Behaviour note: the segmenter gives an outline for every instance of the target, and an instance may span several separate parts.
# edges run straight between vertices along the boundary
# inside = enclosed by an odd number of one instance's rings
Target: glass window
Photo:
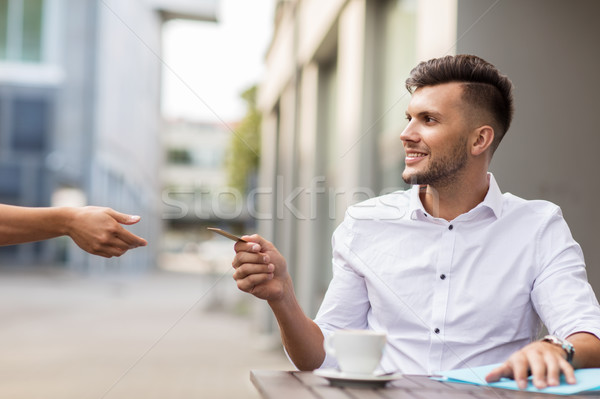
[[[191,164],[191,157],[189,151],[186,149],[172,148],[167,150],[167,162],[171,164],[186,165]]]
[[[42,22],[43,0],[0,0],[0,60],[35,62],[41,61],[42,45]]]
[[[47,129],[49,122],[49,105],[46,99],[33,99],[14,99],[12,108],[13,116],[12,136],[12,146],[14,150],[21,151],[43,151],[46,145]]]
[[[6,59],[7,53],[7,41],[8,19],[8,0],[0,0],[0,60]]]
[[[42,0],[23,0],[23,17],[22,32],[21,55],[21,60],[24,61],[40,62],[41,58],[42,9]]]

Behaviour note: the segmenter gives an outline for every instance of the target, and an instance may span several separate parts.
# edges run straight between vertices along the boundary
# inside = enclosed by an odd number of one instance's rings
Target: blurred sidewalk
[[[159,272],[138,276],[106,275],[94,277],[78,275],[63,269],[0,269],[0,398],[22,399],[143,398],[259,398],[249,379],[250,369],[291,369],[290,365],[279,347],[269,350],[259,347],[250,317],[241,315],[255,300],[238,291],[229,271],[214,277],[192,274]],[[229,311],[217,310],[224,307]]]

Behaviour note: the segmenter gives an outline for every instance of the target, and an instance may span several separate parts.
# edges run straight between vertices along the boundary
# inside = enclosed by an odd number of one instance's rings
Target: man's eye
[[[435,120],[435,119],[429,116],[425,116],[424,119],[426,123],[434,122]]]
[[[410,122],[412,118],[411,117],[410,115],[406,115],[406,120]]]

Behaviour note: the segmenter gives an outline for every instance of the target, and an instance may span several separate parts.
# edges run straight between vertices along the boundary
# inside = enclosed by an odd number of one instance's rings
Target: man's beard
[[[407,174],[403,172],[402,177],[405,182],[412,185],[418,184],[421,185],[430,185],[436,187],[443,187],[455,181],[458,177],[461,171],[465,166],[467,162],[467,152],[466,150],[467,138],[463,137],[460,141],[455,144],[450,153],[440,158],[432,158],[428,167],[424,172],[416,172],[412,174]]]

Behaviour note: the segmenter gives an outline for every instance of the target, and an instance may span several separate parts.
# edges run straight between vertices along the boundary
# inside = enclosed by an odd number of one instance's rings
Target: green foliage
[[[258,168],[260,157],[260,137],[261,115],[256,105],[256,99],[257,87],[253,86],[240,94],[247,104],[247,113],[234,130],[226,160],[226,165],[228,176],[229,186],[237,189],[244,193],[246,193],[249,177],[255,174]]]

